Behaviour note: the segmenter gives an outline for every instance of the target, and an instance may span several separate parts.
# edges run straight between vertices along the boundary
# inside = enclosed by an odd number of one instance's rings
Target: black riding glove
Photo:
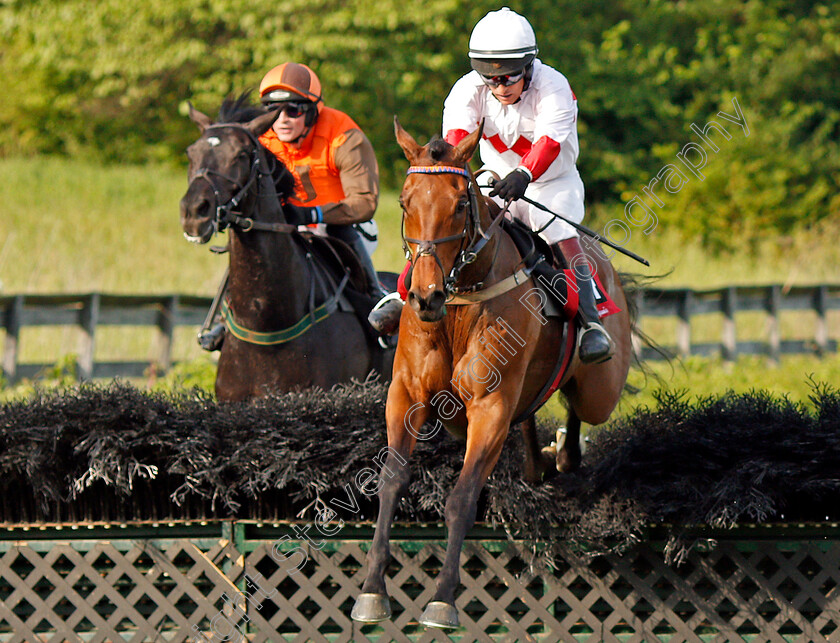
[[[317,206],[298,206],[288,203],[283,206],[283,209],[287,222],[294,225],[307,225],[324,222],[321,208]]]
[[[523,196],[530,181],[529,175],[522,170],[518,169],[509,173],[505,178],[495,182],[489,196],[498,196],[506,201],[511,200],[515,201]]]

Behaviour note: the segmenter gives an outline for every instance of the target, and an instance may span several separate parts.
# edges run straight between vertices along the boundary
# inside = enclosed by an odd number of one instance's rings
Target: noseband
[[[473,292],[483,287],[483,282],[478,282],[467,287],[458,287],[456,283],[462,270],[468,265],[476,261],[478,255],[494,234],[502,219],[506,209],[501,212],[486,230],[482,230],[479,217],[478,202],[479,191],[471,174],[467,169],[449,166],[410,166],[406,174],[455,174],[467,178],[467,192],[469,196],[468,213],[463,229],[460,233],[430,240],[423,240],[406,237],[404,233],[405,215],[401,223],[401,235],[407,260],[413,265],[416,260],[423,256],[433,257],[444,276],[444,290],[449,295],[455,295],[467,292]],[[467,238],[469,227],[472,232],[466,247],[461,247],[458,257],[448,275],[448,277],[436,250],[436,245]],[[417,244],[417,252],[413,255],[407,243]]]
[[[262,172],[259,150],[260,143],[254,134],[240,123],[221,123],[209,126],[204,131],[204,136],[210,131],[225,128],[232,128],[239,129],[247,135],[252,144],[251,163],[249,178],[228,201],[223,203],[221,193],[211,177],[217,176],[237,186],[237,182],[230,177],[209,168],[203,167],[198,169],[192,178],[190,184],[198,179],[204,179],[210,186],[214,194],[216,205],[214,224],[217,232],[221,232],[228,226],[234,226],[244,232],[252,230],[262,230],[278,232],[293,232],[298,228],[294,225],[283,223],[268,223],[256,221],[248,217],[242,217],[236,209],[255,184],[258,177],[271,176],[271,171]]]

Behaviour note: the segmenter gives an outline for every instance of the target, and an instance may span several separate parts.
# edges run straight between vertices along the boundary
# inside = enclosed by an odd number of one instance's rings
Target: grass
[[[641,407],[656,408],[658,396],[664,392],[683,392],[689,400],[719,396],[727,392],[741,394],[762,390],[779,397],[786,396],[791,400],[809,406],[815,385],[825,384],[836,388],[840,380],[840,354],[821,358],[810,355],[796,355],[784,356],[777,362],[761,356],[742,356],[733,362],[726,362],[719,358],[690,357],[682,360],[647,362],[644,369],[632,368],[628,380],[629,386],[637,390],[626,392],[622,397],[613,417],[629,415]],[[549,416],[565,417],[566,412],[560,400],[555,396],[540,413]]]
[[[178,202],[186,186],[185,173],[166,166],[107,167],[52,158],[8,159],[0,161],[0,202],[15,205],[7,208],[0,220],[0,279],[4,293],[104,292],[125,293],[155,293],[182,292],[196,294],[212,294],[223,273],[225,260],[187,243],[182,236],[179,223]]]
[[[213,295],[223,273],[227,260],[183,240],[177,205],[186,187],[186,169],[162,165],[105,167],[80,161],[40,157],[25,159],[0,159],[0,202],[5,204],[0,221],[0,293],[92,292]],[[655,283],[661,287],[715,288],[726,285],[780,283],[790,285],[840,281],[840,248],[835,243],[840,227],[836,222],[818,230],[758,245],[755,254],[741,253],[723,257],[708,254],[698,242],[681,238],[677,231],[658,228],[648,236],[637,231],[625,246],[650,260],[650,269],[617,254],[615,262],[619,269],[645,275],[665,275]],[[819,381],[837,382],[840,366],[835,358],[790,357],[775,365],[758,358],[743,358],[734,364],[694,358],[674,367],[657,364],[651,367],[670,388],[686,388],[698,395],[757,387],[796,395],[796,399],[807,399],[809,372]],[[400,241],[400,212],[395,191],[383,192],[376,218],[380,229],[380,244],[373,257],[377,269],[399,272],[405,263]],[[59,363],[76,348],[77,329],[25,329],[20,345],[25,361]],[[154,358],[148,337],[131,329],[112,329],[97,337],[97,359],[115,359],[121,356]],[[174,359],[191,362],[181,382],[206,382],[214,364],[195,345],[192,329],[179,330],[174,347]],[[644,329],[665,344],[672,343],[673,321],[645,319]],[[619,412],[650,402],[658,384],[651,378],[642,394],[626,397]],[[796,335],[813,322],[803,316],[782,319],[783,337]],[[696,337],[719,337],[719,319],[698,322]],[[760,315],[745,323],[744,337],[761,336],[764,322]],[[599,231],[608,217],[601,215],[585,222]],[[838,338],[840,317],[831,320],[831,337]],[[222,234],[213,243],[223,245],[226,240]]]
[[[0,159],[0,202],[6,204],[0,222],[0,292],[52,293],[56,292],[181,293],[212,295],[224,270],[225,259],[184,241],[179,223],[178,202],[186,188],[186,169],[162,165],[107,166],[47,157],[20,159]],[[657,227],[649,236],[638,232],[624,245],[651,261],[650,269],[620,255],[615,256],[618,269],[650,275],[668,274],[656,284],[663,287],[711,288],[735,284],[808,284],[840,280],[840,247],[826,240],[839,236],[840,224],[834,224],[834,229],[824,229],[760,245],[756,255],[711,256],[699,243],[683,240],[676,231]],[[376,218],[380,229],[380,244],[372,259],[379,270],[400,271],[405,263],[400,241],[400,212],[395,191],[383,192]],[[585,222],[597,231],[604,227],[595,220]],[[224,234],[213,243],[224,245]]]

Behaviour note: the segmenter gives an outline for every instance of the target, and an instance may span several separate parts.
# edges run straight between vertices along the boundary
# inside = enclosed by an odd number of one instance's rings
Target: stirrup
[[[226,329],[224,325],[220,323],[207,330],[203,330],[197,335],[197,340],[201,348],[206,351],[211,352],[220,350],[224,342],[226,333]]]
[[[615,354],[615,344],[607,331],[600,323],[594,322],[586,322],[586,327],[579,333],[577,342],[578,354],[582,362],[586,364],[596,364],[604,362],[610,359]],[[591,354],[585,353],[582,349],[586,336],[593,336],[596,342],[599,338],[607,345],[596,349]]]

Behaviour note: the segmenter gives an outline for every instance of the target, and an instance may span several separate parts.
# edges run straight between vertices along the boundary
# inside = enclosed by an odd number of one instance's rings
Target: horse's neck
[[[304,253],[291,234],[282,232],[233,229],[231,233],[230,256],[230,277],[228,296],[231,306],[239,321],[253,330],[272,330],[296,323],[307,310],[311,281]],[[243,205],[244,216],[266,223],[286,223],[270,176],[262,176],[258,182],[258,194],[252,194]]]

